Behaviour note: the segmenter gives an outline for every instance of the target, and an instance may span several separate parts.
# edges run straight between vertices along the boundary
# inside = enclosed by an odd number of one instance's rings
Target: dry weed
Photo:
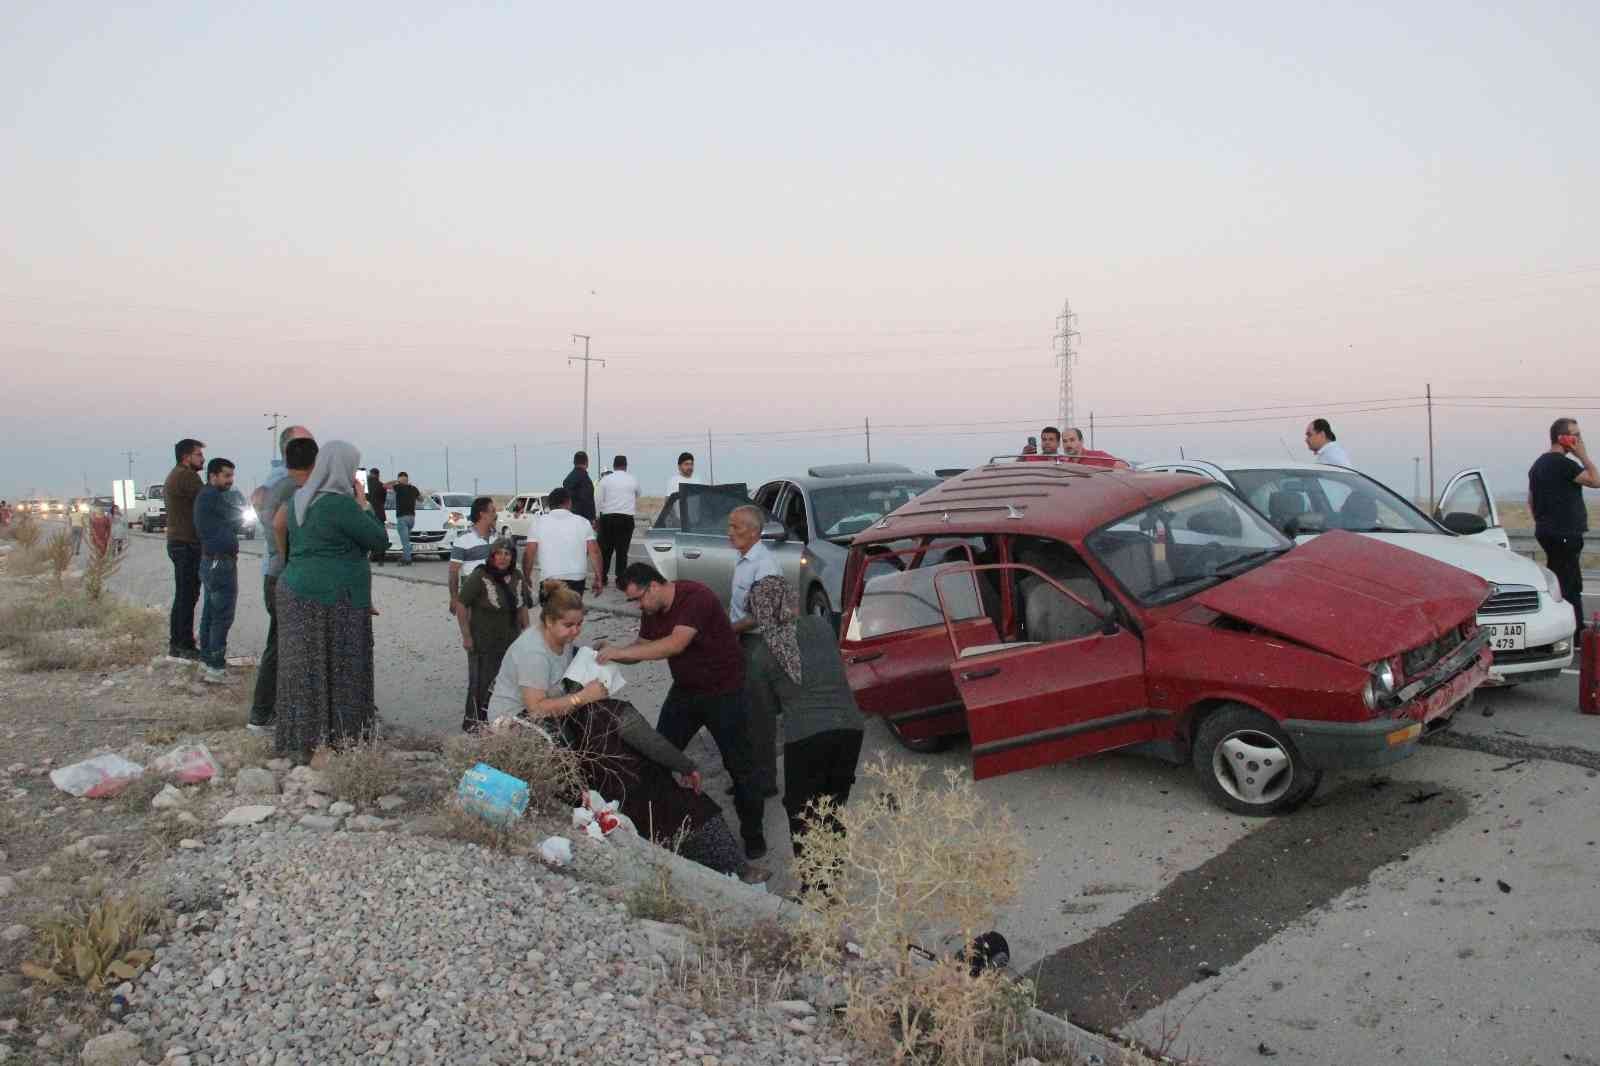
[[[0,647],[18,651],[18,665],[25,671],[81,670],[92,671],[120,668],[144,662],[159,651],[162,629],[159,613],[108,599],[97,602],[56,592],[0,608]]]
[[[632,886],[624,901],[630,915],[636,918],[672,923],[681,923],[691,915],[692,908],[677,895],[673,888],[671,872],[663,863],[655,866],[651,877]]]
[[[806,929],[805,954],[809,964],[832,967],[846,938],[860,945],[867,965],[850,976],[846,1023],[853,1035],[902,1059],[953,1064],[982,1063],[988,1047],[1017,1026],[1018,988],[994,969],[972,976],[969,964],[948,957],[925,963],[906,950],[908,945],[934,943],[953,934],[955,943],[969,943],[992,926],[997,910],[1016,897],[1027,858],[1022,839],[1007,813],[982,800],[962,772],[947,771],[942,786],[928,786],[916,765],[893,765],[882,757],[863,771],[868,793],[840,809],[826,801],[808,816],[796,873],[808,887],[802,905],[818,920]]]
[[[441,824],[438,835],[444,838],[481,846],[487,849],[507,853],[523,853],[531,849],[533,843],[531,830],[524,825],[514,821],[492,823],[461,807],[452,795],[439,803],[438,812]]]
[[[58,590],[63,587],[65,573],[72,561],[74,554],[70,532],[63,530],[54,534],[45,542],[43,550],[44,556],[54,576],[56,586]]]
[[[31,514],[26,513],[18,515],[14,518],[9,528],[10,536],[22,550],[33,549],[38,544],[42,534],[41,526]]]
[[[512,728],[503,732],[451,739],[445,746],[444,758],[452,779],[458,780],[464,772],[481,762],[528,784],[530,810],[556,812],[571,807],[584,788],[584,775],[579,756],[567,748],[553,743],[542,730],[535,728]]]
[[[331,752],[326,768],[326,772],[336,793],[341,799],[363,805],[372,805],[379,797],[398,790],[403,782],[400,768],[389,758],[385,747],[376,742],[355,744],[344,751]]]
[[[82,582],[85,594],[89,601],[97,604],[101,601],[109,581],[121,567],[123,557],[111,550],[109,540],[103,550],[92,538],[88,538],[89,559],[85,569]]]
[[[128,895],[103,900],[89,906],[77,905],[63,915],[48,917],[39,922],[36,959],[22,964],[24,975],[47,984],[81,983],[97,993],[108,984],[135,979],[152,959],[152,952],[138,947],[140,938],[158,923],[161,910],[142,896]]]

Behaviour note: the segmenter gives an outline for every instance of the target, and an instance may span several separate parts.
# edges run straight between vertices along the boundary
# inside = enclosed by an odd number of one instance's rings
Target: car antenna
[[[1280,439],[1280,444],[1284,449],[1288,458],[1292,460],[1295,458],[1294,454],[1286,443],[1280,434],[1279,441]]]
[[[1182,445],[1180,445],[1180,459],[1186,459],[1185,451]]]

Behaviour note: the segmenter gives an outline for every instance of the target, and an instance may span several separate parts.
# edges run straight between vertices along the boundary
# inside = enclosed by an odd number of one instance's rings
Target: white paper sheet
[[[587,685],[590,681],[598,680],[605,686],[610,697],[616,697],[626,685],[624,675],[616,664],[598,664],[594,649],[587,647],[580,647],[576,653],[573,661],[563,676],[566,680],[571,680],[581,685]]]

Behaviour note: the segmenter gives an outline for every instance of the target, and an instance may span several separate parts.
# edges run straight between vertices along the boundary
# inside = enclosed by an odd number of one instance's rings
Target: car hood
[[[1414,534],[1367,533],[1362,536],[1400,547],[1467,571],[1495,584],[1523,584],[1542,590],[1545,586],[1545,580],[1541,569],[1537,563],[1512,551],[1481,542],[1437,534],[1418,533]]]
[[[1339,531],[1322,534],[1264,565],[1197,595],[1194,600],[1216,611],[1361,666],[1415,647],[1474,617],[1489,590],[1486,581],[1463,570],[1366,536]]]

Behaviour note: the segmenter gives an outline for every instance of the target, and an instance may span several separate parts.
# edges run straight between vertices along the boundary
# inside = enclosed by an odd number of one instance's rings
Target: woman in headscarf
[[[693,761],[656,731],[629,702],[611,699],[598,679],[582,687],[563,679],[574,658],[584,617],[583,599],[562,580],[545,580],[540,590],[541,617],[514,642],[505,657],[489,703],[491,717],[524,717],[538,723],[552,738],[576,753],[585,788],[600,792],[606,800],[616,800],[640,834],[718,872],[736,875],[750,884],[765,881],[771,872],[750,863],[715,801],[702,793],[700,773]]]
[[[283,510],[287,527],[288,560],[274,594],[279,632],[276,746],[279,755],[307,757],[324,745],[338,748],[370,737],[375,711],[370,553],[387,544],[385,525],[374,514],[356,474],[361,453],[349,442],[333,441],[322,446],[310,476]]]
[[[459,591],[459,601],[465,609],[458,616],[469,666],[468,693],[462,728],[469,733],[486,724],[489,698],[506,652],[528,623],[527,605],[519,600],[514,548],[510,539],[502,538],[492,543],[488,560],[469,575]]]
[[[848,800],[863,739],[864,719],[851,692],[833,630],[820,615],[799,615],[793,587],[782,576],[759,579],[750,589],[749,610],[762,640],[747,658],[747,690],[750,700],[769,714],[782,716],[784,802],[796,858],[801,852],[802,813],[817,800],[828,796],[841,808]],[[833,829],[840,829],[837,821],[829,820]]]

